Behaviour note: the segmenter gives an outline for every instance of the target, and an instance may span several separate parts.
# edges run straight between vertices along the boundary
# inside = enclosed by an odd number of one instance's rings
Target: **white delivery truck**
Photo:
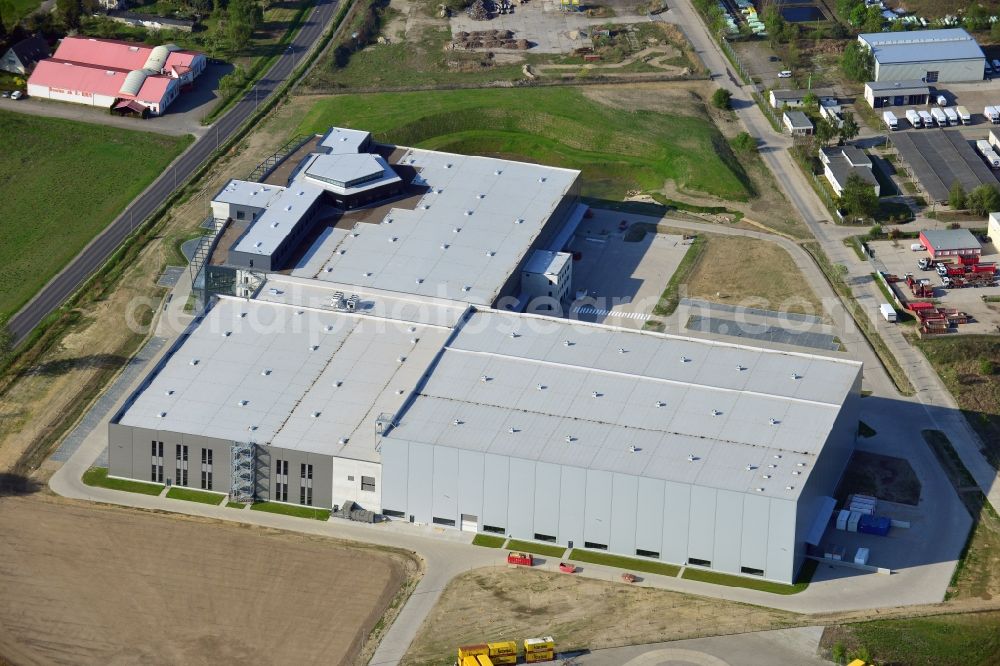
[[[895,323],[897,320],[897,313],[891,304],[885,303],[880,305],[880,312],[884,319],[888,322]]]
[[[984,109],[984,115],[988,121],[994,124],[1000,124],[1000,111],[994,106],[986,106]]]
[[[922,127],[921,119],[919,114],[916,110],[912,109],[908,109],[905,113],[907,119],[913,128],[918,128]]]
[[[923,126],[929,128],[934,126],[934,120],[930,113],[924,110],[919,110],[918,113],[921,119]]]
[[[976,143],[977,150],[983,157],[990,166],[991,168],[996,169],[1000,168],[1000,156],[992,148],[988,140],[978,140]]]
[[[893,113],[889,111],[885,111],[883,114],[883,122],[885,123],[886,127],[893,131],[898,129],[898,122],[896,117]]]
[[[971,115],[967,108],[963,106],[956,106],[955,110],[958,115],[960,120],[963,125],[970,125],[972,121],[971,119]]]
[[[938,127],[945,127],[948,125],[948,121],[947,117],[942,109],[938,107],[932,107],[930,112],[932,116],[934,121]]]
[[[941,107],[943,107],[947,106],[948,102],[947,97],[942,94],[937,96],[936,100],[937,104]]]
[[[943,108],[943,110],[947,118],[948,126],[959,125],[959,117],[955,109],[951,107]]]
[[[1000,139],[994,131],[990,130],[988,134],[988,141],[991,146],[996,150],[1000,145]]]

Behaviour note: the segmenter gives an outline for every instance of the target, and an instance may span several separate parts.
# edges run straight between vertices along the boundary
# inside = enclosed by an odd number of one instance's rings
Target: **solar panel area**
[[[997,186],[1000,182],[964,136],[959,131],[932,129],[893,133],[891,141],[924,189],[934,200],[942,202],[947,200],[952,183],[958,181],[967,192],[982,184]]]

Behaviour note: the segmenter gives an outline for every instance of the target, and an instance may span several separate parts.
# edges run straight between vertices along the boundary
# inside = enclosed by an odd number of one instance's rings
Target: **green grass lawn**
[[[699,569],[686,568],[681,577],[685,579],[733,587],[741,587],[775,594],[788,595],[800,593],[808,587],[818,563],[814,560],[806,560],[799,575],[799,581],[792,585],[778,583],[741,576],[737,576]]]
[[[570,554],[568,559],[576,561],[602,565],[634,571],[657,574],[671,577],[675,577],[680,570],[679,566],[660,562],[636,559],[586,550],[574,549]]]
[[[228,508],[240,509],[244,509],[247,505],[239,502],[227,502],[225,506]]]
[[[527,541],[515,540],[511,539],[507,544],[506,549],[511,551],[531,553],[548,557],[559,558],[563,556],[566,551],[566,547],[555,545],[550,545]]]
[[[303,117],[297,133],[323,132],[331,125],[368,129],[378,141],[465,154],[490,155],[582,170],[582,195],[620,201],[628,190],[651,191],[662,189],[665,180],[673,180],[683,191],[706,193],[733,200],[747,200],[752,194],[750,181],[720,133],[707,117],[679,116],[650,111],[624,112],[590,100],[574,87],[472,90],[337,96],[319,100]]]
[[[101,467],[92,467],[83,474],[82,479],[86,485],[142,494],[158,496],[164,489],[163,485],[108,477],[108,469]]]
[[[173,487],[166,493],[168,498],[183,500],[214,505],[219,505],[224,498],[223,494],[180,487]]]
[[[29,299],[142,191],[191,141],[191,137],[176,137],[0,111],[0,189],[3,206],[0,225],[0,316],[16,311]]]
[[[506,541],[506,537],[486,535],[487,534],[477,534],[472,541],[473,545],[491,548],[501,548]]]
[[[26,17],[41,6],[41,0],[9,0],[10,15],[8,15],[7,5],[4,7],[3,20],[8,26],[12,25],[17,21]]]
[[[251,505],[251,510],[261,511],[287,515],[295,517],[312,519],[324,521],[329,519],[331,511],[328,509],[321,509],[305,506],[292,505],[274,502],[258,502]]]
[[[846,656],[863,655],[869,663],[886,664],[905,664],[909,666],[980,666],[995,665],[1000,654],[1000,611],[895,620],[882,620],[831,627],[823,642],[831,647],[839,644]]]

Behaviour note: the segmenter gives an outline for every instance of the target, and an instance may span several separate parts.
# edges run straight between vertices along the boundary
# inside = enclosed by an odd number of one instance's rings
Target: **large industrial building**
[[[110,40],[69,36],[62,40],[53,56],[38,62],[27,83],[28,96],[101,107],[120,112],[126,111],[144,115],[161,115],[186,86],[204,71],[207,63],[204,54],[184,50],[172,44],[155,46]]]
[[[343,130],[333,130],[290,173],[286,188],[232,182],[217,195],[213,214],[224,214],[216,250],[224,262],[249,238],[272,263],[253,294],[220,294],[166,354],[109,425],[109,473],[115,476],[230,493],[231,498],[339,508],[350,502],[393,519],[558,543],[792,582],[811,544],[818,544],[834,507],[832,495],[854,444],[862,365],[853,361],[609,327],[523,312],[531,296],[559,300],[570,287],[572,256],[562,252],[583,212],[576,197],[578,172],[499,160],[372,144],[367,134],[348,135],[349,154],[378,155],[381,170],[398,175],[400,192],[358,210],[329,213],[338,195],[319,185],[318,204],[298,209],[310,219],[287,254],[274,260],[273,222],[296,229],[295,220],[273,218],[287,193],[299,198],[310,165],[343,144]],[[236,235],[229,213],[244,212]]]
[[[859,42],[870,50],[874,59],[874,82],[918,82],[926,84],[983,81],[985,74],[985,55],[975,39],[964,30],[959,28],[877,33],[866,33],[858,35]]]

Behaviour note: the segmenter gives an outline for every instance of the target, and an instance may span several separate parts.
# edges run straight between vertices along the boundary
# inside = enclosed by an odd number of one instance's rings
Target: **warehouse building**
[[[183,88],[203,72],[207,62],[204,54],[183,50],[172,44],[153,47],[141,44],[81,37],[65,37],[53,56],[38,62],[27,83],[29,96],[142,114],[161,115],[177,97]]]
[[[919,241],[926,249],[932,259],[956,259],[961,256],[979,256],[982,252],[981,245],[974,235],[967,229],[955,229],[953,230],[926,230],[920,232]]]
[[[404,181],[419,181],[421,195],[369,208],[369,217],[318,232],[292,270],[270,271],[251,295],[218,297],[171,347],[109,423],[109,475],[227,493],[237,501],[268,501],[340,509],[351,503],[387,517],[478,532],[491,532],[789,582],[793,581],[811,544],[818,544],[834,508],[833,493],[854,445],[861,363],[646,332],[510,311],[496,300],[507,293],[523,305],[526,292],[570,289],[572,257],[551,248],[564,244],[578,212],[575,171],[371,144],[367,134],[331,133],[326,138],[349,155],[375,149]],[[304,176],[299,168],[287,187],[231,182],[213,201],[214,214],[244,214],[241,236],[253,238],[254,227],[295,223],[271,214],[306,199]]]
[[[615,329],[602,326],[482,310],[460,323],[429,375],[382,442],[383,513],[413,521],[642,557],[792,583],[810,545],[818,544],[834,508],[833,493],[853,447],[861,379],[858,362]]]
[[[919,81],[925,84],[982,81],[985,75],[985,56],[975,39],[964,30],[957,28],[946,29],[875,33],[866,33],[858,35],[859,42],[870,50],[874,59],[874,81],[879,82],[906,82]]]

